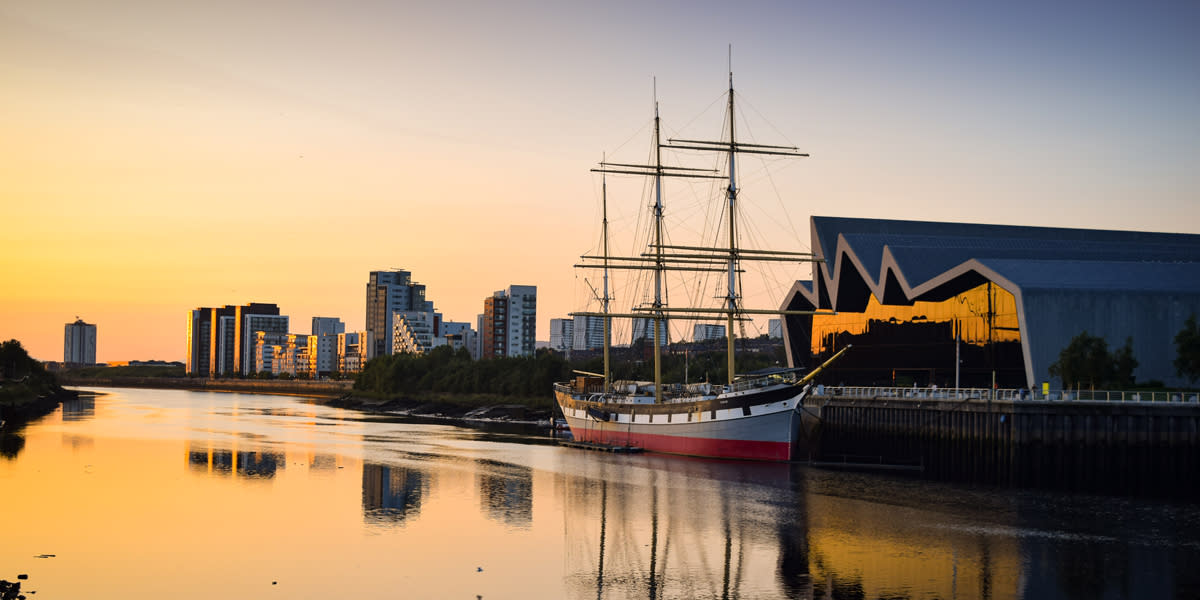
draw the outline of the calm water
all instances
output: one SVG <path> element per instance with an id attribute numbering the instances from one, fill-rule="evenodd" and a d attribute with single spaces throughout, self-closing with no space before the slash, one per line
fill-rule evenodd
<path id="1" fill-rule="evenodd" d="M 314 405 L 293 397 L 119 389 L 69 404 L 0 445 L 0 579 L 27 573 L 31 600 L 106 598 L 485 598 L 964 598 L 1200 598 L 1200 508 L 1183 503 L 971 488 L 887 476 L 819 471 L 801 467 L 593 453 L 556 447 L 547 437 L 411 423 Z"/>

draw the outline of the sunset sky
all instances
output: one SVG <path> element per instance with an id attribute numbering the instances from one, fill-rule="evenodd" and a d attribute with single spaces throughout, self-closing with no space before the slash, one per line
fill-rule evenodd
<path id="1" fill-rule="evenodd" d="M 1200 233 L 1200 3 L 879 1 L 875 2 L 422 2 L 210 1 L 206 2 L 14 0 L 0 4 L 0 339 L 18 338 L 39 360 L 61 360 L 63 325 L 77 317 L 98 325 L 98 360 L 184 359 L 186 313 L 193 307 L 273 301 L 291 318 L 294 333 L 308 333 L 311 316 L 340 316 L 351 331 L 363 328 L 367 272 L 396 267 L 412 271 L 447 320 L 474 322 L 486 296 L 513 283 L 539 286 L 538 339 L 549 339 L 549 320 L 584 306 L 582 277 L 570 267 L 598 238 L 599 178 L 589 171 L 602 156 L 633 162 L 646 160 L 655 91 L 669 134 L 719 136 L 729 57 L 753 142 L 794 144 L 812 157 L 776 165 L 782 174 L 768 179 L 747 163 L 746 193 L 758 185 L 761 217 L 787 234 L 780 249 L 806 249 L 810 214 Z M 631 229 L 642 183 L 610 180 L 615 223 Z M 778 306 L 778 292 L 764 291 L 756 304 Z"/>

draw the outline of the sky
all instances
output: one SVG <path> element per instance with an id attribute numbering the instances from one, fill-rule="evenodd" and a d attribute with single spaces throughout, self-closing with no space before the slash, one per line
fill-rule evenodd
<path id="1" fill-rule="evenodd" d="M 273 301 L 291 318 L 293 332 L 308 333 L 311 316 L 340 316 L 350 331 L 363 328 L 368 272 L 393 268 L 409 269 L 447 320 L 474 322 L 486 296 L 510 285 L 538 285 L 538 339 L 549 339 L 549 320 L 585 307 L 596 278 L 571 268 L 599 239 L 600 177 L 590 171 L 600 159 L 645 162 L 656 98 L 666 135 L 718 137 L 731 65 L 747 141 L 795 145 L 810 158 L 742 164 L 743 210 L 769 224 L 754 234 L 780 250 L 807 250 L 811 215 L 1200 233 L 1200 4 L 1193 2 L 667 2 L 316 2 L 211 2 L 12 0 L 0 4 L 0 339 L 19 339 L 35 358 L 61 361 L 63 325 L 78 317 L 98 326 L 97 360 L 184 360 L 187 311 L 196 307 Z M 645 182 L 609 175 L 608 201 L 615 241 L 632 246 Z M 763 307 L 778 307 L 791 275 L 779 275 L 746 295 Z M 697 186 L 676 186 L 665 198 L 673 217 L 696 207 Z"/>

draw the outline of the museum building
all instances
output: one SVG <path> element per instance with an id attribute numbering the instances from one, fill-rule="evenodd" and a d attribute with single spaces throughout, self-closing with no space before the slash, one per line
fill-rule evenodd
<path id="1" fill-rule="evenodd" d="M 786 315 L 783 337 L 791 366 L 810 367 L 850 343 L 855 346 L 822 377 L 826 384 L 927 386 L 960 387 L 1040 388 L 1045 381 L 1055 390 L 1063 385 L 1048 369 L 1074 337 L 1084 332 L 1105 338 L 1111 353 L 1130 342 L 1139 367 L 1133 372 L 1137 382 L 1160 381 L 1173 388 L 1189 383 L 1175 374 L 1175 337 L 1192 314 L 1200 317 L 1200 235 L 830 217 L 811 217 L 811 245 L 815 258 L 812 281 L 797 281 L 783 301 L 782 310 L 819 312 L 813 315 Z"/>

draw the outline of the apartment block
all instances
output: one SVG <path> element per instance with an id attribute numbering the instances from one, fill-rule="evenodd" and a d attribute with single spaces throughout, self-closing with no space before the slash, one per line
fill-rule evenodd
<path id="1" fill-rule="evenodd" d="M 496 292 L 492 296 L 485 299 L 482 329 L 482 358 L 495 358 L 499 357 L 531 355 L 535 352 L 537 292 L 536 286 L 514 285 Z"/>
<path id="2" fill-rule="evenodd" d="M 82 319 L 78 319 L 74 322 L 66 324 L 64 328 L 64 355 L 63 362 L 67 364 L 84 365 L 94 365 L 96 361 L 97 331 L 96 325 L 85 323 Z"/>
<path id="3" fill-rule="evenodd" d="M 410 272 L 402 270 L 370 272 L 366 290 L 366 330 L 371 333 L 375 347 L 372 352 L 372 356 L 390 354 L 393 349 L 393 313 L 407 311 L 430 312 L 434 310 L 432 302 L 425 299 L 426 290 L 424 285 L 414 282 Z"/>

